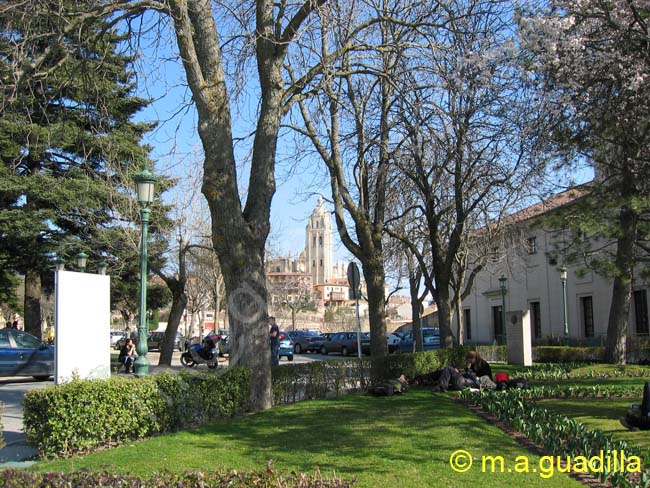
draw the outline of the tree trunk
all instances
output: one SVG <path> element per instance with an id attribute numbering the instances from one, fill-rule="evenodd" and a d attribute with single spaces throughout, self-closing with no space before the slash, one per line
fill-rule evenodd
<path id="1" fill-rule="evenodd" d="M 456 338 L 457 342 L 460 346 L 464 345 L 464 324 L 462 312 L 462 301 L 459 297 L 454 300 L 455 306 L 455 310 L 457 321 Z M 457 292 L 458 297 L 459 292 Z"/>
<path id="2" fill-rule="evenodd" d="M 174 345 L 178 328 L 188 301 L 184 284 L 177 282 L 172 287 L 172 303 L 168 319 L 167 326 L 160 349 L 159 366 L 171 366 L 171 363 L 174 350 Z"/>
<path id="3" fill-rule="evenodd" d="M 436 302 L 438 309 L 438 322 L 440 333 L 441 343 L 441 347 L 446 348 L 454 347 L 454 341 L 451 329 L 451 310 L 452 310 L 448 284 L 444 283 L 439 283 L 436 296 Z"/>
<path id="4" fill-rule="evenodd" d="M 629 311 L 631 299 L 634 258 L 634 243 L 636 236 L 638 218 L 634 210 L 626 206 L 622 208 L 619 217 L 621 234 L 617 242 L 617 251 L 615 260 L 617 273 L 614 279 L 611 304 L 608 323 L 605 356 L 605 361 L 614 364 L 626 364 L 626 343 Z"/>
<path id="5" fill-rule="evenodd" d="M 295 308 L 291 308 L 291 312 L 292 330 L 295 331 L 296 329 L 296 312 Z"/>
<path id="6" fill-rule="evenodd" d="M 383 262 L 375 258 L 369 260 L 362 264 L 363 273 L 367 288 L 368 296 L 369 315 L 371 342 L 371 356 L 384 356 L 388 354 L 388 350 L 386 334 L 385 291 L 385 283 Z"/>
<path id="7" fill-rule="evenodd" d="M 25 276 L 24 316 L 24 327 L 25 331 L 33 335 L 39 339 L 42 339 L 41 324 L 41 308 L 40 303 L 42 291 L 41 288 L 41 278 L 39 272 L 31 269 L 26 271 Z"/>
<path id="8" fill-rule="evenodd" d="M 239 267 L 221 265 L 228 292 L 228 309 L 231 344 L 230 365 L 247 367 L 252 372 L 249 406 L 252 411 L 258 411 L 272 407 L 271 378 L 270 372 L 271 359 L 268 330 L 268 316 L 266 282 L 264 272 L 263 248 L 258 250 L 258 260 L 254 260 L 254 251 L 247 255 L 248 261 L 244 261 L 245 257 L 237 263 L 245 266 Z"/>
<path id="9" fill-rule="evenodd" d="M 419 298 L 419 292 L 420 282 L 419 275 L 416 276 L 416 273 L 411 273 L 409 277 L 409 286 L 412 314 L 413 345 L 414 351 L 423 351 L 424 348 L 420 316 L 422 304 Z"/>

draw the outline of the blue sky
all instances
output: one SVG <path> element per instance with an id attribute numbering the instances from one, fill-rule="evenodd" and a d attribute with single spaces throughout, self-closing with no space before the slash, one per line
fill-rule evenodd
<path id="1" fill-rule="evenodd" d="M 187 174 L 197 156 L 203 153 L 196 127 L 196 110 L 190 102 L 189 90 L 184 85 L 183 67 L 172 59 L 161 61 L 160 56 L 142 57 L 139 69 L 139 95 L 153 99 L 152 104 L 138 115 L 138 120 L 159 120 L 160 124 L 157 129 L 147 135 L 144 140 L 154 148 L 152 155 L 156 163 L 156 171 L 169 176 L 181 178 Z M 315 161 L 297 166 L 290 161 L 292 146 L 292 139 L 286 135 L 279 145 L 276 172 L 276 192 L 272 204 L 271 214 L 272 232 L 270 238 L 271 248 L 279 253 L 297 255 L 304 249 L 305 227 L 309 216 L 315 207 L 319 192 L 326 198 L 330 196 L 329 181 L 325 176 L 324 169 Z M 245 101 L 232 110 L 235 138 L 250 132 L 255 116 L 255 101 Z M 335 260 L 349 260 L 349 254 L 334 232 Z M 246 187 L 248 180 L 248 166 L 238 168 L 241 183 L 240 192 Z M 247 148 L 237 147 L 237 153 L 240 160 L 245 161 Z"/>

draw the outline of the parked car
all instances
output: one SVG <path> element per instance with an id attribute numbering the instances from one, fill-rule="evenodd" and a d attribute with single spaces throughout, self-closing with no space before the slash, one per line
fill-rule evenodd
<path id="1" fill-rule="evenodd" d="M 441 340 L 440 339 L 439 328 L 422 328 L 423 340 L 423 350 L 431 350 L 440 349 Z M 406 334 L 399 344 L 399 352 L 413 352 L 413 333 L 412 331 Z"/>
<path id="2" fill-rule="evenodd" d="M 150 333 L 147 339 L 147 346 L 149 351 L 156 350 L 160 350 L 164 336 L 164 331 L 155 331 Z M 185 340 L 184 339 L 180 332 L 177 332 L 174 343 L 174 349 L 181 351 L 183 350 Z"/>
<path id="3" fill-rule="evenodd" d="M 324 333 L 321 333 L 319 337 L 314 339 L 310 344 L 311 351 L 316 352 L 320 352 L 321 346 L 322 346 L 324 342 L 328 341 L 334 334 L 335 333 L 328 332 Z"/>
<path id="4" fill-rule="evenodd" d="M 9 329 L 1 329 L 0 334 L 0 376 L 32 376 L 38 380 L 45 380 L 54 374 L 54 347 L 44 343 L 32 335 L 21 330 Z"/>
<path id="5" fill-rule="evenodd" d="M 387 333 L 387 338 L 388 350 L 389 354 L 398 353 L 399 351 L 399 344 L 402 340 L 402 336 L 394 333 Z"/>
<path id="6" fill-rule="evenodd" d="M 293 361 L 294 355 L 294 343 L 290 336 L 284 331 L 280 331 L 279 335 L 280 343 L 280 351 L 279 356 L 281 360 L 282 357 L 286 357 L 288 361 Z"/>
<path id="7" fill-rule="evenodd" d="M 339 332 L 333 334 L 329 340 L 323 342 L 320 347 L 319 352 L 322 354 L 335 353 L 339 353 L 344 356 L 353 353 L 357 353 L 358 349 L 356 332 Z M 363 354 L 370 354 L 370 339 L 367 333 L 361 333 L 361 350 Z"/>
<path id="8" fill-rule="evenodd" d="M 315 350 L 311 346 L 312 342 L 318 341 L 322 340 L 319 332 L 311 330 L 295 330 L 293 331 L 289 331 L 288 334 L 294 342 L 294 350 L 295 354 L 300 354 L 304 352 L 310 352 Z"/>
<path id="9" fill-rule="evenodd" d="M 221 334 L 221 338 L 219 342 L 219 356 L 223 357 L 226 354 L 230 355 L 230 349 L 231 345 L 229 339 L 229 335 Z"/>
<path id="10" fill-rule="evenodd" d="M 118 341 L 124 337 L 125 337 L 126 333 L 124 331 L 116 330 L 111 330 L 110 333 L 110 344 L 113 348 L 114 347 Z"/>

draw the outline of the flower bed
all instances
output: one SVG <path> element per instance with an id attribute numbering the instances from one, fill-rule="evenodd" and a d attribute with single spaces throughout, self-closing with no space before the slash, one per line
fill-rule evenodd
<path id="1" fill-rule="evenodd" d="M 461 392 L 460 398 L 468 404 L 477 406 L 519 431 L 545 451 L 553 455 L 565 457 L 584 456 L 588 459 L 601 453 L 625 452 L 625 456 L 642 456 L 640 449 L 630 446 L 626 442 L 613 440 L 611 436 L 600 431 L 592 431 L 576 420 L 552 412 L 535 404 L 531 399 L 566 397 L 588 398 L 593 397 L 638 396 L 638 387 L 626 386 L 596 386 L 590 387 L 568 386 L 540 387 L 527 390 L 511 390 L 503 392 L 489 391 L 473 393 L 468 390 Z M 642 465 L 640 473 L 633 472 L 625 473 L 606 467 L 600 471 L 590 471 L 604 482 L 608 482 L 617 487 L 650 486 L 650 471 Z"/>

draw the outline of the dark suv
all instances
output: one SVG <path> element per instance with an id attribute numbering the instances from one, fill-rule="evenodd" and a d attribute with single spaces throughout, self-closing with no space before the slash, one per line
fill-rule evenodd
<path id="1" fill-rule="evenodd" d="M 164 336 L 164 332 L 151 332 L 147 339 L 147 344 L 148 350 L 160 350 Z M 177 332 L 174 343 L 174 349 L 181 351 L 183 351 L 184 339 L 180 333 L 181 332 Z"/>
<path id="2" fill-rule="evenodd" d="M 295 354 L 300 354 L 304 352 L 310 352 L 315 351 L 312 345 L 314 342 L 321 341 L 322 337 L 320 336 L 319 332 L 310 330 L 295 330 L 291 331 L 286 332 L 291 338 L 295 344 L 294 349 Z"/>
<path id="3" fill-rule="evenodd" d="M 339 353 L 344 356 L 353 353 L 357 353 L 357 332 L 339 332 L 333 334 L 329 340 L 322 342 L 319 351 L 322 354 L 335 353 Z M 363 354 L 370 354 L 370 341 L 369 336 L 365 333 L 361 333 L 360 336 L 361 350 Z"/>

